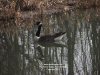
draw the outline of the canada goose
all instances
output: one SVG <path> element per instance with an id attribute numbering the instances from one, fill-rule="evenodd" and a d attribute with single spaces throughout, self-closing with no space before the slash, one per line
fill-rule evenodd
<path id="1" fill-rule="evenodd" d="M 45 42 L 43 43 L 48 42 L 50 43 L 55 42 L 62 39 L 64 34 L 67 32 L 62 32 L 56 33 L 52 35 L 48 35 L 40 36 L 41 26 L 42 28 L 42 23 L 40 22 L 36 22 L 37 27 L 38 25 L 38 30 L 37 30 L 35 39 L 39 41 L 37 42 Z"/>

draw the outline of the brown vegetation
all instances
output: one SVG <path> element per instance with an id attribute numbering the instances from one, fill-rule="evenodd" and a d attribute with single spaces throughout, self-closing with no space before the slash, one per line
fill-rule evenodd
<path id="1" fill-rule="evenodd" d="M 99 7 L 100 5 L 100 0 L 79 0 L 78 3 L 78 8 L 90 8 Z"/>
<path id="2" fill-rule="evenodd" d="M 23 18 L 27 17 L 24 15 L 27 15 L 22 12 L 27 11 L 32 11 L 32 13 L 35 13 L 31 15 L 28 17 L 32 16 L 31 17 L 35 14 L 36 15 L 37 14 L 46 14 L 53 13 L 61 11 L 66 11 L 76 7 L 77 9 L 77 7 L 80 8 L 87 8 L 96 7 L 100 6 L 100 0 L 79 0 L 75 1 L 59 0 L 1 0 L 0 3 L 0 20 L 13 19 L 17 16 L 18 17 L 25 17 Z"/>

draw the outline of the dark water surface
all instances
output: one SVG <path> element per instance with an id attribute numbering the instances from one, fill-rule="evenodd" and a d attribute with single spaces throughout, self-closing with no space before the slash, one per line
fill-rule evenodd
<path id="1" fill-rule="evenodd" d="M 24 21 L 19 24 L 23 25 L 18 27 L 16 21 L 6 21 L 4 22 L 0 21 L 0 75 L 100 75 L 100 9 L 90 9 L 88 10 L 81 10 L 69 11 L 64 13 L 60 13 L 45 15 L 43 15 L 43 27 L 41 31 L 41 35 L 53 34 L 62 31 L 66 31 L 66 35 L 63 38 L 61 42 L 57 43 L 38 43 L 34 40 L 35 34 L 37 30 L 37 26 L 31 24 L 29 20 Z M 32 25 L 31 26 L 31 27 L 28 26 Z"/>

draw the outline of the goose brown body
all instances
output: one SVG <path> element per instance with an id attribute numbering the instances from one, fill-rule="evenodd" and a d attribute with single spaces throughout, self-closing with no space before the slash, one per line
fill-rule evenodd
<path id="1" fill-rule="evenodd" d="M 35 23 L 38 25 L 38 32 L 37 30 L 36 35 L 38 38 L 38 42 L 55 42 L 56 40 L 56 38 L 61 37 L 60 39 L 62 39 L 61 35 L 62 36 L 67 32 L 62 32 L 56 33 L 52 35 L 48 35 L 40 36 L 41 26 L 42 28 L 42 23 L 40 22 Z"/>

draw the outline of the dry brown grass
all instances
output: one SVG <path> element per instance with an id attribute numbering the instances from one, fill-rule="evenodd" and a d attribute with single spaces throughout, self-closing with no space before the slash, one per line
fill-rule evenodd
<path id="1" fill-rule="evenodd" d="M 17 0 L 8 0 L 9 2 L 7 3 L 9 4 L 5 3 L 7 5 L 4 5 L 1 1 L 4 1 L 2 0 L 1 0 L 0 3 L 0 13 L 1 11 L 0 15 L 0 19 L 2 19 L 2 16 L 7 17 L 12 17 L 16 15 L 14 14 L 21 12 L 22 12 L 22 10 L 29 10 L 28 11 L 30 10 L 34 12 L 35 14 L 38 13 L 36 14 L 41 14 L 41 12 L 45 14 L 47 14 L 54 13 L 59 11 L 66 10 L 66 11 L 71 9 L 70 8 L 69 6 L 75 7 L 76 6 L 79 8 L 89 8 L 93 7 L 100 6 L 100 0 L 77 0 L 76 2 L 74 1 L 69 2 L 71 1 L 66 2 L 68 1 L 66 0 L 21 0 L 22 2 L 22 6 L 21 4 L 22 8 L 23 9 L 21 10 L 18 9 L 17 13 L 15 10 L 16 6 L 15 8 L 16 4 L 16 2 L 15 1 Z M 20 16 L 21 17 L 22 15 L 22 17 L 25 15 L 20 13 L 20 15 L 18 14 L 15 16 Z"/>

